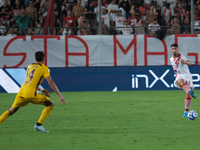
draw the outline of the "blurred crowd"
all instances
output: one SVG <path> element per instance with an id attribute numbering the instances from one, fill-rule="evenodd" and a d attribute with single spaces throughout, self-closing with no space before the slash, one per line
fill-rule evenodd
<path id="1" fill-rule="evenodd" d="M 166 34 L 190 34 L 191 16 L 191 0 L 102 0 L 101 7 L 101 11 L 98 10 L 98 0 L 54 0 L 54 22 L 55 29 L 54 32 L 55 35 L 94 35 L 99 33 L 98 29 L 99 23 L 99 13 L 101 13 L 102 33 L 103 35 L 126 34 L 153 34 L 162 29 L 164 25 Z M 47 17 L 50 0 L 0 0 L 0 35 L 43 35 L 43 29 L 46 16 Z M 195 33 L 200 34 L 200 0 L 194 0 L 194 17 Z"/>

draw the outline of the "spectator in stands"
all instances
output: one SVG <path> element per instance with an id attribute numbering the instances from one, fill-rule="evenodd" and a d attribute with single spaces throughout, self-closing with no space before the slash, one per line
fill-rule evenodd
<path id="1" fill-rule="evenodd" d="M 66 5 L 62 7 L 62 14 L 63 18 L 67 16 L 67 12 L 68 10 L 72 10 L 70 5 L 67 1 L 65 4 Z"/>
<path id="2" fill-rule="evenodd" d="M 102 6 L 106 7 L 107 9 L 108 5 L 108 1 L 106 0 L 102 0 Z"/>
<path id="3" fill-rule="evenodd" d="M 68 22 L 65 22 L 64 27 L 63 29 L 62 27 L 58 33 L 58 35 L 73 35 L 73 30 L 70 28 L 69 27 Z"/>
<path id="4" fill-rule="evenodd" d="M 177 10 L 179 11 L 179 15 L 178 15 L 180 22 L 180 24 L 183 24 L 184 20 L 184 19 L 188 13 L 187 10 L 184 9 L 181 2 L 180 3 L 179 1 Z"/>
<path id="5" fill-rule="evenodd" d="M 184 21 L 184 25 L 190 25 L 191 20 L 190 19 L 190 15 L 188 14 L 185 19 Z"/>
<path id="6" fill-rule="evenodd" d="M 78 23 L 78 27 L 80 27 L 84 19 L 85 20 L 86 20 L 85 13 L 83 12 L 81 12 L 80 17 L 77 19 Z"/>
<path id="7" fill-rule="evenodd" d="M 104 24 L 108 27 L 110 27 L 110 13 L 111 9 L 105 8 L 103 8 L 102 11 L 102 16 L 104 23 L 102 24 Z"/>
<path id="8" fill-rule="evenodd" d="M 155 35 L 155 32 L 159 30 L 160 30 L 160 25 L 158 24 L 158 20 L 159 19 L 155 18 L 153 19 L 153 23 L 150 23 L 148 26 L 148 33 L 151 34 Z"/>
<path id="9" fill-rule="evenodd" d="M 104 18 L 102 18 L 102 35 L 109 35 L 110 34 L 108 26 L 105 24 Z M 99 28 L 97 28 L 97 34 L 99 34 Z"/>
<path id="10" fill-rule="evenodd" d="M 2 19 L 0 17 L 0 35 L 5 35 L 6 33 L 6 28 L 2 23 Z"/>
<path id="11" fill-rule="evenodd" d="M 58 5 L 55 1 L 54 3 L 54 15 L 58 17 L 58 18 L 62 17 L 60 15 L 60 9 L 58 9 Z"/>
<path id="12" fill-rule="evenodd" d="M 42 0 L 40 4 L 41 9 L 43 7 L 46 9 L 44 10 L 48 10 L 49 5 L 50 1 L 51 0 Z"/>
<path id="13" fill-rule="evenodd" d="M 114 18 L 112 22 L 112 26 L 114 26 L 115 23 L 115 27 L 123 27 L 125 18 L 126 17 L 122 16 L 122 11 L 120 10 L 118 10 L 118 15 Z M 119 35 L 122 34 L 122 28 L 116 28 L 117 35 L 118 33 Z"/>
<path id="14" fill-rule="evenodd" d="M 37 10 L 38 13 L 40 9 L 40 2 L 42 1 L 38 0 L 33 0 L 33 5 Z"/>
<path id="15" fill-rule="evenodd" d="M 41 7 L 40 10 L 41 15 L 42 14 L 44 19 L 46 19 L 47 13 L 48 13 L 46 9 L 44 8 L 46 7 Z"/>
<path id="16" fill-rule="evenodd" d="M 138 22 L 135 26 L 135 34 L 145 34 L 144 22 L 144 18 L 142 17 L 140 17 Z"/>
<path id="17" fill-rule="evenodd" d="M 87 20 L 93 28 L 94 25 L 95 23 L 94 17 L 95 19 L 94 6 L 94 1 L 92 1 L 94 0 L 90 1 L 89 6 L 88 4 L 85 8 L 85 16 Z"/>
<path id="18" fill-rule="evenodd" d="M 183 34 L 190 34 L 189 28 L 187 27 L 185 27 L 184 30 Z"/>
<path id="19" fill-rule="evenodd" d="M 200 5 L 200 0 L 196 0 L 196 5 Z"/>
<path id="20" fill-rule="evenodd" d="M 13 17 L 17 16 L 21 14 L 21 8 L 20 1 L 19 0 L 15 0 L 15 4 L 13 10 L 12 11 L 12 15 Z"/>
<path id="21" fill-rule="evenodd" d="M 60 15 L 62 4 L 63 4 L 63 0 L 54 0 L 54 3 L 58 4 L 57 5 L 57 9 Z"/>
<path id="22" fill-rule="evenodd" d="M 42 30 L 41 26 L 42 28 L 41 23 L 37 23 L 37 28 L 34 29 L 34 35 L 43 35 L 43 28 Z"/>
<path id="23" fill-rule="evenodd" d="M 104 18 L 102 18 L 102 34 L 105 35 L 109 35 L 110 34 L 110 30 L 105 22 Z"/>
<path id="24" fill-rule="evenodd" d="M 69 3 L 72 9 L 73 9 L 74 5 L 78 4 L 77 3 L 77 0 L 67 0 Z"/>
<path id="25" fill-rule="evenodd" d="M 80 16 L 80 13 L 85 11 L 85 10 L 81 5 L 81 0 L 78 0 L 77 5 L 76 4 L 73 8 L 73 12 L 72 10 L 73 14 L 73 15 L 77 20 Z"/>
<path id="26" fill-rule="evenodd" d="M 180 25 L 179 20 L 176 16 L 172 21 L 171 26 L 172 24 L 171 31 L 174 35 L 175 34 L 180 34 Z"/>
<path id="27" fill-rule="evenodd" d="M 122 31 L 123 35 L 133 34 L 133 30 L 129 24 L 129 23 L 128 19 L 125 19 L 124 22 L 124 28 L 122 28 Z"/>
<path id="28" fill-rule="evenodd" d="M 135 10 L 133 8 L 131 11 L 131 15 L 128 20 L 129 20 L 131 26 L 134 27 L 138 20 L 138 18 L 135 14 Z"/>
<path id="29" fill-rule="evenodd" d="M 21 10 L 21 15 L 19 15 L 11 19 L 13 20 L 10 21 L 14 21 L 15 20 L 20 28 L 22 28 L 21 31 L 23 35 L 26 35 L 27 33 L 27 29 L 28 27 L 32 27 L 32 23 L 30 18 L 26 15 L 25 10 L 23 7 Z"/>
<path id="30" fill-rule="evenodd" d="M 147 3 L 143 2 L 143 5 L 139 7 L 139 15 L 145 19 L 143 20 L 146 20 L 146 16 L 148 13 L 147 9 L 146 8 L 146 4 Z"/>
<path id="31" fill-rule="evenodd" d="M 194 29 L 200 29 L 200 24 L 199 15 L 196 13 L 194 13 Z"/>
<path id="32" fill-rule="evenodd" d="M 161 9 L 161 15 L 163 18 L 165 22 L 165 25 L 168 25 L 168 23 L 171 17 L 174 16 L 174 9 L 170 8 L 170 4 L 168 3 L 167 2 L 166 6 Z"/>
<path id="33" fill-rule="evenodd" d="M 199 29 L 195 29 L 195 34 L 200 34 L 200 30 Z"/>
<path id="34" fill-rule="evenodd" d="M 154 1 L 152 1 L 150 7 L 150 9 L 152 9 L 155 16 L 156 16 L 157 18 L 158 14 L 156 7 L 156 2 Z"/>
<path id="35" fill-rule="evenodd" d="M 62 25 L 61 21 L 60 21 L 58 16 L 54 15 L 54 21 L 55 33 L 53 34 L 57 35 L 57 32 L 61 29 L 59 27 L 63 26 Z"/>
<path id="36" fill-rule="evenodd" d="M 129 15 L 132 14 L 132 10 L 135 10 L 135 15 L 138 16 L 139 16 L 139 12 L 137 8 L 137 12 L 135 6 L 136 5 L 132 5 L 130 11 L 129 10 Z"/>
<path id="37" fill-rule="evenodd" d="M 177 2 L 177 0 L 168 0 L 166 1 L 170 4 L 170 8 L 175 9 Z"/>
<path id="38" fill-rule="evenodd" d="M 118 5 L 116 4 L 116 0 L 112 0 L 110 4 L 108 5 L 108 9 L 110 9 L 110 21 L 112 21 L 117 17 L 118 13 Z M 113 24 L 112 23 L 112 25 L 113 25 Z"/>
<path id="39" fill-rule="evenodd" d="M 156 18 L 156 16 L 154 12 L 154 7 L 151 7 L 150 9 L 150 13 L 146 18 L 146 26 L 147 26 L 152 23 L 153 23 L 154 18 Z"/>
<path id="40" fill-rule="evenodd" d="M 44 27 L 45 19 L 44 20 L 43 15 L 44 14 L 40 13 L 38 14 L 38 18 L 36 22 L 36 26 L 39 22 L 41 25 L 41 27 Z"/>
<path id="41" fill-rule="evenodd" d="M 9 27 L 10 26 L 10 22 L 9 19 L 11 18 L 12 12 L 11 8 L 8 4 L 8 1 L 7 0 L 3 0 L 3 5 L 4 6 L 0 7 L 0 18 L 4 19 L 2 20 L 3 24 L 5 24 L 6 27 Z"/>
<path id="42" fill-rule="evenodd" d="M 86 34 L 84 33 L 90 33 L 90 27 L 91 27 L 89 23 L 88 23 L 86 18 L 84 15 L 82 18 L 82 21 L 80 25 L 79 24 L 79 29 L 78 34 L 81 35 L 82 33 Z M 88 31 L 83 31 L 86 30 Z M 82 29 L 82 27 L 83 27 L 83 28 Z M 87 27 L 87 28 L 86 29 L 86 27 Z M 90 34 L 88 34 L 88 35 L 89 35 Z"/>
<path id="43" fill-rule="evenodd" d="M 131 0 L 119 0 L 118 6 L 119 8 L 123 8 L 123 9 L 125 12 L 124 18 L 125 17 L 127 20 L 129 16 L 129 12 L 131 7 Z"/>
<path id="44" fill-rule="evenodd" d="M 186 9 L 189 13 L 191 10 L 191 0 L 188 0 L 186 3 Z"/>
<path id="45" fill-rule="evenodd" d="M 117 9 L 122 11 L 122 15 L 125 19 L 126 17 L 126 12 L 123 7 L 119 7 L 121 8 Z"/>
<path id="46" fill-rule="evenodd" d="M 14 34 L 14 30 L 15 29 L 11 28 L 7 31 L 9 32 L 5 35 L 8 36 L 16 36 L 15 32 Z"/>
<path id="47" fill-rule="evenodd" d="M 99 12 L 98 8 L 99 10 L 98 5 L 98 1 L 97 3 L 97 7 L 94 8 L 94 12 L 96 17 L 95 21 L 95 25 L 97 25 L 99 21 Z M 105 8 L 105 6 L 101 6 L 101 9 Z M 102 15 L 102 10 L 101 13 Z"/>
<path id="48" fill-rule="evenodd" d="M 28 29 L 28 31 L 26 35 L 31 35 L 29 36 L 34 35 L 34 31 L 32 29 Z"/>
<path id="49" fill-rule="evenodd" d="M 67 15 L 64 19 L 63 17 L 63 27 L 66 21 L 67 22 L 68 22 L 69 27 L 71 28 L 72 27 L 76 27 L 76 20 L 72 15 L 72 11 L 70 10 L 68 10 Z"/>
<path id="50" fill-rule="evenodd" d="M 156 8 L 157 10 L 161 10 L 164 5 L 165 2 L 166 4 L 166 0 L 155 0 L 157 3 L 157 7 Z"/>
<path id="51" fill-rule="evenodd" d="M 175 17 L 178 18 L 179 12 L 180 11 L 176 10 L 174 11 L 174 15 L 170 18 L 168 22 L 168 26 L 171 26 L 173 21 Z M 180 23 L 180 20 L 179 21 Z"/>
<path id="52" fill-rule="evenodd" d="M 29 7 L 26 7 L 26 13 L 31 20 L 32 22 L 33 27 L 35 27 L 35 26 L 37 19 L 37 10 L 33 5 L 33 0 L 30 0 L 29 3 Z"/>
<path id="53" fill-rule="evenodd" d="M 90 28 L 89 22 L 88 24 L 86 20 L 84 21 L 83 21 L 80 27 L 80 34 L 78 35 L 91 35 L 90 32 L 89 26 Z"/>
<path id="54" fill-rule="evenodd" d="M 81 5 L 84 9 L 85 7 L 86 6 L 88 5 L 88 0 L 81 0 Z"/>

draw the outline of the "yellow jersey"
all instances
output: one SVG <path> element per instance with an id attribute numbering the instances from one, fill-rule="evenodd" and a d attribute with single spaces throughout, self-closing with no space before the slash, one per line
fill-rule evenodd
<path id="1" fill-rule="evenodd" d="M 39 85 L 43 82 L 44 78 L 48 77 L 49 75 L 50 77 L 50 73 L 48 67 L 41 63 L 33 63 L 28 65 L 27 70 L 26 78 L 22 86 L 21 87 L 19 92 L 18 95 L 24 97 L 35 97 L 37 94 L 37 89 Z"/>

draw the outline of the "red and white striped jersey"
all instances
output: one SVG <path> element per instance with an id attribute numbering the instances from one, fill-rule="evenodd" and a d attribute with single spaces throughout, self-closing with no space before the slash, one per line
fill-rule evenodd
<path id="1" fill-rule="evenodd" d="M 174 58 L 173 55 L 170 59 L 176 78 L 177 77 L 180 75 L 184 75 L 183 74 L 187 75 L 191 75 L 191 74 L 190 72 L 187 64 L 183 64 L 181 63 L 181 59 L 184 59 L 186 61 L 188 60 L 185 56 L 179 53 L 177 58 Z"/>

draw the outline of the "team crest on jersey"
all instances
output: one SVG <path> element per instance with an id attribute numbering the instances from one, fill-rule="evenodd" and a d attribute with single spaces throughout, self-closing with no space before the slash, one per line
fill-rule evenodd
<path id="1" fill-rule="evenodd" d="M 173 65 L 173 69 L 176 70 L 178 67 L 178 65 Z"/>

